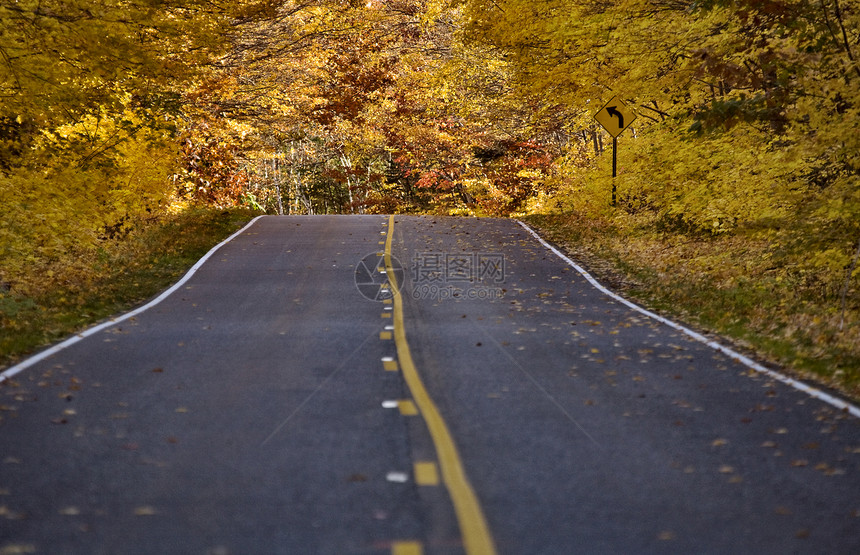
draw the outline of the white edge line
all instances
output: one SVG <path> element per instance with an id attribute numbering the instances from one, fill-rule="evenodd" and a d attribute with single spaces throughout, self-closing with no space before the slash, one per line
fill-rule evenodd
<path id="1" fill-rule="evenodd" d="M 248 229 L 263 216 L 257 216 L 242 228 L 211 249 L 199 260 L 186 273 L 178 282 L 145 305 L 82 331 L 51 347 L 32 356 L 0 373 L 0 383 L 16 375 L 24 370 L 82 340 L 107 328 L 129 319 L 156 306 L 185 284 L 210 257 L 223 246 Z"/>
<path id="2" fill-rule="evenodd" d="M 539 236 L 530 226 L 519 220 L 515 220 L 544 246 L 572 267 L 597 289 L 613 299 L 657 321 L 677 330 L 698 341 L 756 371 L 784 383 L 795 389 L 805 393 L 840 410 L 846 411 L 860 419 L 860 408 L 844 400 L 829 394 L 807 384 L 767 368 L 747 357 L 686 327 L 643 308 L 613 292 L 602 285 L 585 270 L 556 248 Z"/>

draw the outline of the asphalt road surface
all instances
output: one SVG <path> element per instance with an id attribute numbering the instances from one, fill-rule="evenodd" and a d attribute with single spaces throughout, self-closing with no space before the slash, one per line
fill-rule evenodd
<path id="1" fill-rule="evenodd" d="M 860 553 L 860 421 L 849 412 L 811 397 L 605 295 L 513 220 L 434 218 L 428 216 L 262 217 L 215 252 L 188 280 L 155 306 L 106 327 L 7 378 L 0 387 L 0 554 L 219 554 L 624 553 Z"/>

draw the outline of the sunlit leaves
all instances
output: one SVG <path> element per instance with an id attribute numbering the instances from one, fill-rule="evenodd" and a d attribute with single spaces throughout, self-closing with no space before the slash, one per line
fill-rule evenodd
<path id="1" fill-rule="evenodd" d="M 169 202 L 178 159 L 174 135 L 181 124 L 182 92 L 229 45 L 227 31 L 234 15 L 243 11 L 240 1 L 219 8 L 208 2 L 151 2 L 147 0 L 95 2 L 87 0 L 61 1 L 0 1 L 0 95 L 4 99 L 0 107 L 0 233 L 2 237 L 0 280 L 11 284 L 27 279 L 27 275 L 86 250 L 103 240 L 121 236 L 139 220 L 157 215 Z"/>

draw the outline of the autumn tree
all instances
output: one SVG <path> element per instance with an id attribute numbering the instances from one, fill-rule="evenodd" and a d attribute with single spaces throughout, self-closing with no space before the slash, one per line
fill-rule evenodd
<path id="1" fill-rule="evenodd" d="M 59 1 L 0 1 L 0 93 L 3 99 L 0 109 L 0 200 L 2 281 L 17 285 L 32 268 L 48 266 L 77 249 L 89 249 L 103 239 L 122 234 L 134 221 L 163 209 L 170 202 L 177 159 L 176 135 L 182 125 L 183 93 L 224 50 L 231 26 L 241 17 L 252 17 L 256 7 L 236 1 L 218 8 L 207 1 L 176 2 L 143 0 L 96 2 L 85 0 Z"/>
<path id="2" fill-rule="evenodd" d="M 236 158 L 248 161 L 231 169 L 238 176 L 246 168 L 284 164 L 281 173 L 273 173 L 266 186 L 259 180 L 249 182 L 255 196 L 270 198 L 275 186 L 281 206 L 313 211 L 315 192 L 340 186 L 344 194 L 326 197 L 324 210 L 347 211 L 447 210 L 508 212 L 527 195 L 519 195 L 514 203 L 479 203 L 475 193 L 502 184 L 491 185 L 477 153 L 490 147 L 536 140 L 523 121 L 537 122 L 526 105 L 512 106 L 504 92 L 507 75 L 503 63 L 487 63 L 491 58 L 482 49 L 463 45 L 460 35 L 462 14 L 443 3 L 413 0 L 354 3 L 324 0 L 280 3 L 269 17 L 240 28 L 233 51 L 223 59 L 211 83 L 192 96 L 201 109 L 195 121 L 208 121 L 206 130 L 220 129 L 223 144 L 236 149 Z M 302 157 L 300 172 L 291 155 L 296 144 L 314 145 L 315 164 Z M 273 177 L 286 176 L 291 180 L 287 187 Z M 327 187 L 313 187 L 316 180 L 328 183 Z M 340 206 L 334 198 L 346 199 Z"/>

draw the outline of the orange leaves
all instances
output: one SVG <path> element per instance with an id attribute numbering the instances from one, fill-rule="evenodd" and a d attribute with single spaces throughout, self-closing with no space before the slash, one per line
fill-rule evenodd
<path id="1" fill-rule="evenodd" d="M 224 142 L 220 137 L 190 134 L 185 140 L 182 149 L 186 165 L 185 170 L 191 186 L 190 195 L 193 199 L 218 206 L 233 206 L 237 204 L 248 182 L 248 176 L 241 168 L 236 156 L 239 150 L 237 146 Z"/>

